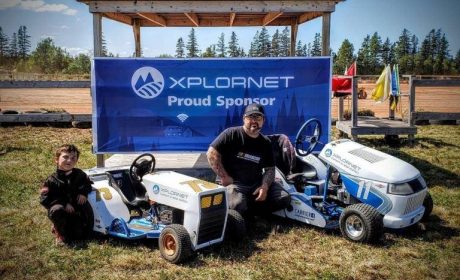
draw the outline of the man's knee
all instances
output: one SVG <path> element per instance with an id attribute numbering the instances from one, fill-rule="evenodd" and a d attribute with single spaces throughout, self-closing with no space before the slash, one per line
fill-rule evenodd
<path id="1" fill-rule="evenodd" d="M 238 186 L 233 184 L 226 186 L 226 191 L 228 198 L 228 207 L 229 209 L 233 209 L 237 211 L 241 214 L 244 214 L 247 210 L 248 209 L 247 202 L 245 197 L 242 193 L 238 191 Z"/>
<path id="2" fill-rule="evenodd" d="M 48 216 L 52 221 L 57 220 L 59 220 L 65 217 L 66 213 L 65 208 L 64 206 L 60 204 L 56 204 L 51 207 L 48 212 Z"/>

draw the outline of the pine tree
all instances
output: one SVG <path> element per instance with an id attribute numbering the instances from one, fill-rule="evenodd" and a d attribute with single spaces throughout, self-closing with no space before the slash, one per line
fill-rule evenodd
<path id="1" fill-rule="evenodd" d="M 259 35 L 258 42 L 258 47 L 259 47 L 257 51 L 259 57 L 269 57 L 270 55 L 271 50 L 270 37 L 267 30 L 264 25 Z"/>
<path id="2" fill-rule="evenodd" d="M 460 74 L 460 49 L 459 49 L 456 54 L 455 58 L 454 59 L 454 67 L 457 74 Z"/>
<path id="3" fill-rule="evenodd" d="M 185 47 L 184 42 L 182 37 L 180 37 L 177 41 L 176 46 L 176 50 L 175 57 L 180 58 L 184 58 L 185 54 Z"/>
<path id="4" fill-rule="evenodd" d="M 218 55 L 216 49 L 216 45 L 214 44 L 212 45 L 207 48 L 206 48 L 205 52 L 202 53 L 202 57 L 218 57 Z"/>
<path id="5" fill-rule="evenodd" d="M 315 35 L 311 50 L 311 56 L 321 56 L 322 47 L 321 46 L 321 37 L 320 33 L 315 33 Z"/>
<path id="6" fill-rule="evenodd" d="M 333 73 L 336 74 L 342 75 L 347 68 L 352 64 L 355 59 L 354 56 L 354 48 L 353 46 L 348 39 L 345 39 L 342 43 L 337 54 L 336 60 L 335 60 L 333 68 Z"/>
<path id="7" fill-rule="evenodd" d="M 394 50 L 395 54 L 395 59 L 399 66 L 399 72 L 402 74 L 408 74 L 412 72 L 414 68 L 414 56 L 412 52 L 414 47 L 412 44 L 411 35 L 408 30 L 404 28 L 398 40 L 395 44 Z"/>
<path id="8" fill-rule="evenodd" d="M 303 56 L 303 51 L 302 44 L 301 40 L 299 40 L 296 45 L 295 57 L 296 56 Z"/>
<path id="9" fill-rule="evenodd" d="M 258 38 L 259 40 L 259 31 L 256 31 L 256 32 L 255 36 L 254 36 L 250 46 L 249 54 L 247 54 L 251 57 L 255 57 L 259 56 L 258 53 L 259 48 L 259 43 Z"/>
<path id="10" fill-rule="evenodd" d="M 192 28 L 188 37 L 188 41 L 186 46 L 187 52 L 187 57 L 199 57 L 199 50 L 194 28 Z"/>
<path id="11" fill-rule="evenodd" d="M 284 56 L 285 57 L 290 56 L 290 36 L 289 32 L 288 27 L 284 27 L 286 28 L 282 31 L 280 38 L 280 56 Z"/>
<path id="12" fill-rule="evenodd" d="M 241 57 L 246 57 L 247 55 L 244 50 L 244 48 L 239 48 L 238 53 L 240 58 Z"/>
<path id="13" fill-rule="evenodd" d="M 364 39 L 360 49 L 358 51 L 357 62 L 357 66 L 359 70 L 360 68 L 360 74 L 370 74 L 370 64 L 371 66 L 370 52 L 369 45 L 370 41 L 370 37 L 368 34 Z"/>
<path id="14" fill-rule="evenodd" d="M 30 37 L 27 33 L 27 29 L 26 26 L 20 26 L 18 32 L 18 56 L 23 59 L 24 59 L 28 56 L 30 49 L 31 46 L 30 41 Z"/>
<path id="15" fill-rule="evenodd" d="M 18 44 L 17 33 L 13 33 L 13 35 L 10 41 L 9 48 L 9 57 L 15 59 L 17 58 L 19 53 L 18 48 Z"/>
<path id="16" fill-rule="evenodd" d="M 382 70 L 383 67 L 382 62 L 382 45 L 381 38 L 376 31 L 374 33 L 370 39 L 369 45 L 370 57 L 370 73 L 373 74 L 379 74 Z"/>
<path id="17" fill-rule="evenodd" d="M 232 32 L 229 43 L 228 49 L 228 53 L 229 57 L 236 57 L 240 56 L 239 46 L 238 43 L 238 39 L 236 33 L 232 31 Z"/>
<path id="18" fill-rule="evenodd" d="M 281 53 L 281 40 L 280 35 L 278 29 L 277 29 L 274 34 L 272 38 L 271 47 L 271 56 L 273 57 L 277 57 L 282 56 Z"/>
<path id="19" fill-rule="evenodd" d="M 217 57 L 224 57 L 226 56 L 226 52 L 225 39 L 224 33 L 221 33 L 221 34 L 218 39 L 217 48 L 216 46 Z"/>
<path id="20" fill-rule="evenodd" d="M 381 53 L 382 58 L 382 62 L 384 65 L 391 64 L 395 64 L 394 55 L 393 45 L 391 43 L 388 36 L 382 46 Z"/>
<path id="21" fill-rule="evenodd" d="M 3 31 L 1 27 L 0 28 L 0 61 L 2 61 L 2 63 L 7 56 L 8 56 L 9 52 L 9 44 L 7 35 L 3 33 Z"/>

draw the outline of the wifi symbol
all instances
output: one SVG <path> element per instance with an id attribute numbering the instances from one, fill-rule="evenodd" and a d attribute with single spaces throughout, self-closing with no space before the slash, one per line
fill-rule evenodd
<path id="1" fill-rule="evenodd" d="M 186 119 L 187 120 L 189 116 L 183 113 L 182 113 L 178 115 L 177 114 L 177 118 L 183 123 Z"/>

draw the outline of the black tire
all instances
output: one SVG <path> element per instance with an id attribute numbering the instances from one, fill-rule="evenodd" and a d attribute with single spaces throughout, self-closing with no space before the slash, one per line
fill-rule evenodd
<path id="1" fill-rule="evenodd" d="M 175 264 L 180 263 L 188 259 L 192 254 L 192 248 L 190 239 L 189 235 L 187 231 L 182 225 L 176 224 L 172 224 L 165 227 L 161 233 L 158 241 L 159 245 L 160 252 L 162 257 L 168 261 Z"/>
<path id="2" fill-rule="evenodd" d="M 234 241 L 238 241 L 242 239 L 246 236 L 247 231 L 246 230 L 246 226 L 245 221 L 241 214 L 235 210 L 231 209 L 228 210 L 227 223 L 225 233 L 225 239 L 228 239 Z"/>
<path id="3" fill-rule="evenodd" d="M 364 243 L 373 243 L 379 241 L 383 233 L 383 217 L 376 209 L 366 204 L 359 203 L 348 206 L 341 214 L 339 222 L 342 235 L 352 241 Z"/>
<path id="4" fill-rule="evenodd" d="M 433 200 L 429 192 L 427 192 L 423 202 L 423 206 L 425 207 L 425 211 L 422 218 L 422 221 L 427 220 L 427 219 L 431 213 L 433 209 Z"/>

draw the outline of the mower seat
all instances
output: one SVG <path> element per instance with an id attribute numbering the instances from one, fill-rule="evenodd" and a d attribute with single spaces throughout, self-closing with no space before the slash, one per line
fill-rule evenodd
<path id="1" fill-rule="evenodd" d="M 275 134 L 273 135 L 267 135 L 271 142 L 275 160 L 275 165 L 277 168 L 286 179 L 288 183 L 294 184 L 302 181 L 314 179 L 317 175 L 316 171 L 312 166 L 295 155 L 295 150 L 292 144 L 287 136 L 283 134 Z"/>
<path id="2" fill-rule="evenodd" d="M 135 182 L 131 182 L 131 179 L 129 177 L 129 170 L 115 170 L 106 172 L 109 179 L 109 185 L 117 191 L 121 197 L 123 202 L 128 206 L 131 206 L 135 208 L 139 207 L 147 210 L 150 206 L 145 187 L 140 183 Z"/>

